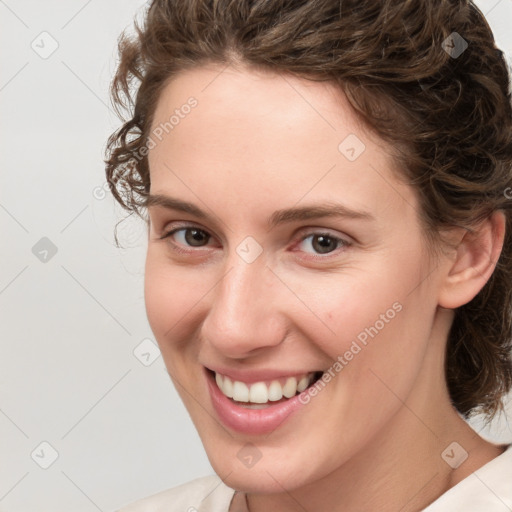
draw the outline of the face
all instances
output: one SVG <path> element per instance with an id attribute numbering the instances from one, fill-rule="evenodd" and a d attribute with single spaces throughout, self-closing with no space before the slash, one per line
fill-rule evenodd
<path id="1" fill-rule="evenodd" d="M 418 201 L 413 190 L 399 181 L 388 146 L 364 129 L 351 110 L 343 94 L 332 85 L 255 71 L 211 66 L 183 72 L 163 90 L 154 117 L 149 158 L 151 181 L 150 217 L 145 288 L 147 315 L 169 372 L 197 428 L 214 469 L 231 487 L 253 491 L 270 491 L 307 485 L 340 469 L 361 454 L 387 430 L 403 405 L 395 396 L 412 396 L 424 366 L 436 305 L 437 280 L 418 218 Z"/>

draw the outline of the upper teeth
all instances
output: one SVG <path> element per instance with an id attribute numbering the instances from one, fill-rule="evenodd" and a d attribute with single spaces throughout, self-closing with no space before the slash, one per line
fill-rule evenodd
<path id="1" fill-rule="evenodd" d="M 239 381 L 233 381 L 228 377 L 215 372 L 215 376 L 216 382 L 219 388 L 225 396 L 239 402 L 266 403 L 269 401 L 278 401 L 284 397 L 290 398 L 303 391 L 310 385 L 315 374 L 312 373 L 297 377 L 291 377 L 284 379 L 283 384 L 278 380 L 273 380 L 268 383 L 263 381 L 249 384 Z"/>

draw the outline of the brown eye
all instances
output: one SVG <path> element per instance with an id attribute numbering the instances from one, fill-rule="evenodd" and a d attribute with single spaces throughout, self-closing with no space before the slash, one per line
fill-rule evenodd
<path id="1" fill-rule="evenodd" d="M 348 245 L 348 243 L 341 239 L 327 233 L 313 233 L 303 238 L 300 244 L 301 250 L 307 253 L 314 254 L 327 254 L 332 252 L 341 247 Z"/>
<path id="2" fill-rule="evenodd" d="M 203 230 L 195 227 L 191 227 L 189 228 L 181 228 L 175 229 L 164 235 L 162 238 L 171 238 L 179 245 L 193 247 L 201 247 L 207 245 L 210 240 L 211 236 L 210 234 Z"/>
<path id="3" fill-rule="evenodd" d="M 312 246 L 315 251 L 321 254 L 328 253 L 336 249 L 338 245 L 338 240 L 332 237 L 325 235 L 313 235 L 312 242 Z"/>
<path id="4" fill-rule="evenodd" d="M 193 228 L 187 228 L 179 231 L 185 231 L 184 239 L 188 245 L 196 247 L 206 245 L 210 239 L 210 235 L 204 231 L 199 229 Z"/>

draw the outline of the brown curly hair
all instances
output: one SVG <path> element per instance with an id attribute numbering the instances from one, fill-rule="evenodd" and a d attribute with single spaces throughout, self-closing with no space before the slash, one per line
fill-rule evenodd
<path id="1" fill-rule="evenodd" d="M 437 243 L 442 229 L 457 226 L 471 230 L 497 209 L 506 213 L 506 233 L 502 253 L 491 278 L 472 301 L 457 309 L 446 347 L 446 377 L 451 399 L 457 410 L 466 418 L 479 411 L 490 417 L 503 408 L 502 399 L 512 385 L 512 196 L 506 192 L 512 188 L 512 112 L 509 71 L 503 54 L 495 45 L 492 32 L 480 10 L 470 1 L 464 0 L 221 0 L 153 0 L 134 36 L 123 34 L 119 41 L 120 62 L 111 87 L 113 103 L 120 115 L 127 110 L 130 114 L 120 129 L 109 137 L 106 154 L 106 175 L 115 199 L 127 210 L 142 216 L 150 182 L 147 154 L 152 118 L 160 93 L 170 78 L 183 71 L 209 62 L 226 65 L 241 63 L 253 67 L 339 85 L 362 120 L 378 135 L 398 149 L 396 159 L 401 178 L 417 190 L 426 234 Z"/>

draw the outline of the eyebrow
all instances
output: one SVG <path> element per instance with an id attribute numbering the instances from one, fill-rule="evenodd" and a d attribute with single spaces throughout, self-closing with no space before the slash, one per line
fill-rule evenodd
<path id="1" fill-rule="evenodd" d="M 355 210 L 341 204 L 333 202 L 323 202 L 319 204 L 306 205 L 301 207 L 293 207 L 275 211 L 270 217 L 268 221 L 269 229 L 285 223 L 308 220 L 327 217 L 338 217 L 369 221 L 376 219 L 369 211 Z M 184 201 L 168 196 L 160 194 L 151 194 L 146 197 L 144 205 L 147 208 L 154 206 L 175 210 L 190 214 L 202 219 L 209 219 L 210 217 L 207 213 L 192 203 Z"/>

